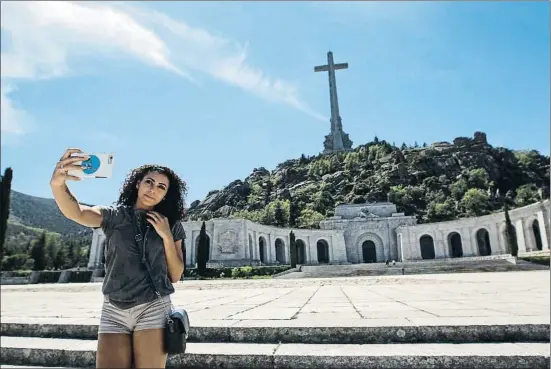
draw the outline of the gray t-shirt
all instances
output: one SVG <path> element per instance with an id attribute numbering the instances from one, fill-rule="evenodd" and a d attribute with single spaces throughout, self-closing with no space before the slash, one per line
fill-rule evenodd
<path id="1" fill-rule="evenodd" d="M 120 308 L 127 309 L 143 303 L 150 302 L 157 298 L 146 269 L 141 261 L 142 255 L 143 241 L 136 243 L 135 238 L 134 211 L 131 207 L 122 206 L 101 206 L 100 210 L 103 216 L 103 221 L 100 226 L 106 235 L 105 250 L 105 276 L 102 291 L 109 301 Z M 162 296 L 170 295 L 175 291 L 168 275 L 168 270 L 163 241 L 152 226 L 147 233 L 146 249 L 146 257 L 149 262 L 156 287 Z M 185 234 L 182 224 L 178 220 L 171 229 L 175 243 L 178 239 L 185 243 Z"/>

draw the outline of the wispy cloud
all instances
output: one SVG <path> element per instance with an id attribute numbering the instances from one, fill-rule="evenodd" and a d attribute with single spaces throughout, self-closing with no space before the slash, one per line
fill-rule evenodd
<path id="1" fill-rule="evenodd" d="M 8 83 L 1 83 L 0 88 L 0 118 L 3 144 L 5 142 L 8 135 L 20 136 L 27 133 L 33 129 L 33 120 L 25 111 L 15 106 L 13 102 L 10 98 L 10 95 L 14 90 Z"/>
<path id="2" fill-rule="evenodd" d="M 10 51 L 2 52 L 2 77 L 8 78 L 29 79 L 56 78 L 71 73 L 70 62 L 96 55 L 101 56 L 131 56 L 153 66 L 166 69 L 184 76 L 188 75 L 169 61 L 169 50 L 162 40 L 152 32 L 138 23 L 128 15 L 111 7 L 98 4 L 62 2 L 26 2 L 15 1 L 1 3 L 1 28 L 9 33 L 11 41 Z"/>
<path id="3" fill-rule="evenodd" d="M 1 29 L 9 39 L 8 51 L 2 48 L 1 59 L 2 66 L 1 75 L 3 84 L 8 80 L 12 86 L 19 80 L 38 80 L 71 76 L 79 73 L 79 66 L 103 58 L 119 59 L 132 58 L 154 67 L 164 69 L 194 82 L 196 78 L 190 73 L 200 72 L 222 82 L 230 84 L 267 100 L 287 105 L 321 120 L 327 119 L 310 109 L 298 96 L 297 87 L 290 83 L 280 79 L 268 77 L 262 70 L 247 63 L 247 44 L 242 45 L 237 42 L 216 36 L 206 30 L 192 27 L 181 21 L 173 19 L 162 13 L 151 11 L 125 4 L 109 4 L 90 2 L 53 2 L 1 1 Z M 23 133 L 20 122 L 23 116 L 29 117 L 25 112 L 13 108 L 8 91 L 2 89 L 2 111 L 7 106 L 8 113 L 2 113 L 2 133 Z"/>
<path id="4" fill-rule="evenodd" d="M 296 86 L 288 81 L 267 76 L 260 68 L 252 66 L 247 63 L 248 49 L 248 43 L 241 44 L 235 41 L 213 35 L 206 30 L 192 27 L 181 21 L 177 21 L 160 12 L 147 12 L 141 9 L 133 8 L 128 8 L 130 13 L 145 24 L 152 27 L 159 36 L 170 46 L 171 56 L 178 65 L 182 64 L 190 69 L 205 73 L 216 79 L 242 89 L 267 100 L 285 104 L 323 121 L 327 120 L 327 118 L 313 111 L 299 98 Z"/>

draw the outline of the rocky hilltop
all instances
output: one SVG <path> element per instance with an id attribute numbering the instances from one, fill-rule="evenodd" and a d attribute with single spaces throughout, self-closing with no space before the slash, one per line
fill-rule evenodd
<path id="1" fill-rule="evenodd" d="M 348 152 L 299 158 L 281 163 L 271 172 L 264 168 L 256 168 L 245 180 L 235 180 L 223 189 L 209 192 L 204 201 L 195 201 L 189 207 L 187 217 L 191 220 L 205 220 L 224 217 L 243 218 L 270 225 L 316 228 L 320 220 L 332 215 L 336 205 L 343 203 L 361 203 L 383 201 L 392 201 L 405 215 L 416 215 L 420 223 L 450 220 L 470 216 L 478 216 L 501 210 L 506 201 L 511 207 L 522 206 L 549 197 L 550 159 L 534 150 L 514 151 L 501 147 L 494 147 L 488 144 L 485 133 L 476 132 L 473 137 L 458 137 L 451 142 L 437 142 L 430 145 L 397 146 L 377 138 Z"/>

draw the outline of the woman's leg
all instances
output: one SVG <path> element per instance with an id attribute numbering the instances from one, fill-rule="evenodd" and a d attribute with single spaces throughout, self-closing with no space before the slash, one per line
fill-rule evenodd
<path id="1" fill-rule="evenodd" d="M 146 329 L 134 332 L 133 339 L 134 368 L 165 368 L 167 356 L 168 355 L 164 352 L 163 341 L 164 328 L 160 329 Z"/>
<path id="2" fill-rule="evenodd" d="M 132 364 L 132 336 L 131 323 L 132 325 L 130 310 L 119 309 L 106 301 L 103 304 L 99 326 L 98 343 L 96 357 L 96 368 L 131 368 Z"/>
<path id="3" fill-rule="evenodd" d="M 98 344 L 96 358 L 96 368 L 131 368 L 132 360 L 132 337 L 130 334 L 120 333 L 100 333 L 98 336 Z"/>
<path id="4" fill-rule="evenodd" d="M 136 307 L 134 312 L 136 319 L 136 323 L 133 336 L 133 351 L 135 368 L 165 368 L 167 355 L 164 351 L 164 328 L 166 324 L 166 313 L 165 306 L 170 307 L 170 298 L 167 296 L 163 298 L 165 305 L 157 299 L 149 303 Z"/>

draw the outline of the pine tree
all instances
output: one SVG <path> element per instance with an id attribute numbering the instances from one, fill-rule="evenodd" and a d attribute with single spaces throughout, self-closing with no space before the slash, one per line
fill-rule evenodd
<path id="1" fill-rule="evenodd" d="M 81 261 L 83 263 L 81 264 L 87 265 L 89 261 L 90 257 L 91 247 L 91 245 L 86 245 L 84 254 L 83 252 L 82 254 L 82 247 L 80 247 L 78 248 L 79 252 L 79 257 L 80 255 L 79 261 L 79 265 Z"/>
<path id="2" fill-rule="evenodd" d="M 46 237 L 45 250 L 46 248 L 46 269 L 49 269 L 54 268 L 54 265 L 58 249 L 57 245 L 56 245 L 54 240 L 50 237 Z"/>
<path id="3" fill-rule="evenodd" d="M 75 242 L 72 240 L 71 239 L 68 243 L 67 252 L 67 259 L 68 267 L 70 268 L 74 267 L 76 263 L 75 260 Z"/>
<path id="4" fill-rule="evenodd" d="M 0 260 L 3 254 L 5 237 L 7 229 L 7 224 L 9 215 L 11 184 L 13 177 L 13 172 L 11 168 L 6 168 L 3 176 L 0 183 L 0 197 L 1 195 L 0 202 Z"/>
<path id="5" fill-rule="evenodd" d="M 67 255 L 65 248 L 61 247 L 60 247 L 57 252 L 54 259 L 53 264 L 54 269 L 57 270 L 61 269 L 65 266 L 66 266 L 68 260 Z"/>
<path id="6" fill-rule="evenodd" d="M 197 250 L 197 271 L 200 276 L 204 276 L 206 269 L 207 258 L 208 252 L 208 240 L 206 232 L 206 225 L 203 221 L 200 232 Z"/>
<path id="7" fill-rule="evenodd" d="M 290 254 L 291 264 L 291 268 L 296 268 L 297 260 L 297 254 L 296 239 L 293 231 L 291 231 L 289 236 L 290 242 Z"/>
<path id="8" fill-rule="evenodd" d="M 511 253 L 511 255 L 516 257 L 518 254 L 518 243 L 515 230 L 509 216 L 508 208 L 508 204 L 506 202 L 504 205 L 505 218 L 505 222 L 506 226 L 505 231 L 508 245 L 509 245 Z"/>
<path id="9" fill-rule="evenodd" d="M 299 218 L 300 214 L 300 210 L 296 201 L 294 198 L 290 198 L 289 211 L 289 226 L 292 227 L 296 227 L 297 225 L 297 219 Z"/>
<path id="10" fill-rule="evenodd" d="M 35 243 L 32 248 L 31 253 L 31 257 L 34 261 L 33 270 L 37 271 L 41 271 L 45 269 L 46 265 L 46 231 L 44 231 L 39 238 Z"/>
<path id="11" fill-rule="evenodd" d="M 281 205 L 281 203 L 277 202 L 274 211 L 274 215 L 275 225 L 279 227 L 281 227 L 285 226 L 284 212 L 283 209 Z"/>

